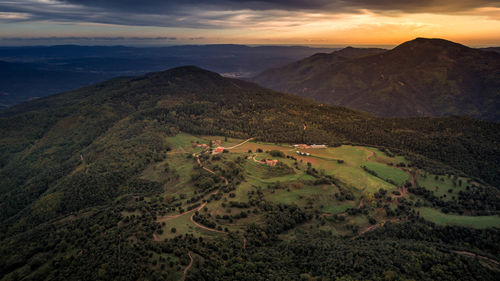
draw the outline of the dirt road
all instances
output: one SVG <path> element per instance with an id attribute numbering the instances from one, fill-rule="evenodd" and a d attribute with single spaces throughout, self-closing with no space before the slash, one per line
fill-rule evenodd
<path id="1" fill-rule="evenodd" d="M 197 226 L 198 227 L 204 229 L 208 231 L 220 233 L 227 234 L 226 232 L 210 228 L 200 224 L 195 221 L 193 217 L 194 217 L 194 214 L 192 214 L 190 218 L 191 222 Z"/>
<path id="2" fill-rule="evenodd" d="M 471 252 L 463 251 L 452 251 L 455 253 L 461 255 L 469 256 L 470 257 L 479 259 L 495 264 L 496 266 L 500 266 L 500 262 L 497 261 L 484 256 L 481 256 Z"/>
<path id="3" fill-rule="evenodd" d="M 403 187 L 398 188 L 398 190 L 400 193 L 400 195 L 392 195 L 393 198 L 399 198 L 404 197 L 407 193 L 408 192 L 407 187 L 403 186 Z"/>
<path id="4" fill-rule="evenodd" d="M 204 166 L 202 164 L 199 158 L 199 155 L 196 155 L 197 160 L 197 164 L 198 163 L 200 167 L 206 171 L 215 175 L 217 175 L 216 173 L 208 168 L 207 168 Z M 228 179 L 222 176 L 219 177 L 223 180 L 224 180 L 226 186 L 227 185 L 229 184 Z"/>
<path id="5" fill-rule="evenodd" d="M 153 233 L 153 240 L 156 241 L 160 241 L 160 240 L 156 234 L 157 233 Z"/>
<path id="6" fill-rule="evenodd" d="M 368 160 L 376 154 L 372 151 L 367 149 L 368 148 L 362 147 L 361 148 L 369 153 L 370 154 L 366 156 L 366 161 L 370 161 Z"/>
<path id="7" fill-rule="evenodd" d="M 228 149 L 233 149 L 242 145 L 249 141 L 253 140 L 255 138 L 251 137 L 253 138 L 250 138 L 238 144 L 231 147 L 227 147 L 226 149 L 226 147 L 223 149 L 230 150 Z"/>
<path id="8" fill-rule="evenodd" d="M 193 258 L 190 252 L 188 252 L 188 255 L 190 259 L 190 262 L 184 270 L 183 272 L 183 276 L 182 280 L 184 281 L 186 277 L 187 272 L 191 267 L 193 263 Z"/>

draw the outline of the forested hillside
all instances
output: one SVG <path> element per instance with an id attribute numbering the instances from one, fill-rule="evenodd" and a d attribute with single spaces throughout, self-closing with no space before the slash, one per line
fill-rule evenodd
<path id="1" fill-rule="evenodd" d="M 242 45 L 225 44 L 227 45 L 194 45 L 159 47 L 94 46 L 65 45 L 49 46 L 15 47 L 0 47 L 0 108 L 5 108 L 25 101 L 71 90 L 119 76 L 134 76 L 179 66 L 193 64 L 233 77 L 250 77 L 268 68 L 286 64 L 318 52 L 333 51 L 328 48 L 314 48 L 298 46 L 257 46 L 253 47 Z"/>
<path id="2" fill-rule="evenodd" d="M 0 275 L 2 280 L 182 280 L 184 274 L 187 280 L 270 280 L 327 279 L 352 280 L 445 279 L 494 280 L 498 278 L 498 242 L 500 124 L 463 117 L 429 118 L 381 118 L 339 106 L 330 106 L 263 88 L 255 84 L 229 78 L 195 67 L 182 67 L 132 78 L 118 78 L 69 92 L 26 102 L 0 112 Z M 427 215 L 437 211 L 443 220 L 461 219 L 456 226 L 429 222 Z M 299 151 L 290 144 L 328 144 L 324 150 Z M 225 146 L 220 154 L 211 154 L 216 146 L 204 143 L 217 139 Z M 486 259 L 472 259 L 462 252 L 478 254 Z M 275 166 L 265 164 L 268 159 L 278 160 Z M 485 223 L 468 223 L 478 218 Z"/>
<path id="3" fill-rule="evenodd" d="M 365 111 L 381 116 L 394 117 L 467 115 L 477 118 L 496 121 L 500 120 L 498 112 L 499 105 L 500 73 L 500 53 L 472 48 L 441 39 L 418 38 L 402 44 L 391 50 L 385 51 L 367 49 L 363 51 L 350 49 L 356 56 L 343 56 L 341 50 L 328 54 L 318 54 L 283 67 L 271 69 L 256 76 L 253 81 L 269 88 L 309 98 L 332 105 L 340 105 Z"/>

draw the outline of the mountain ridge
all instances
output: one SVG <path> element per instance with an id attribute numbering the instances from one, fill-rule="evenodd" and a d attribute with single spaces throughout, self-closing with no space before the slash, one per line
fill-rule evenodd
<path id="1" fill-rule="evenodd" d="M 343 60 L 335 60 L 329 55 L 330 61 L 323 57 L 318 62 L 312 61 L 313 57 L 276 69 L 266 71 L 255 77 L 253 81 L 270 88 L 311 98 L 317 101 L 355 108 L 382 116 L 397 116 L 401 117 L 421 116 L 469 115 L 479 118 L 498 121 L 500 116 L 496 109 L 499 105 L 500 71 L 500 55 L 493 52 L 487 52 L 467 47 L 463 45 L 442 39 L 418 38 L 401 44 L 393 49 L 376 54 Z M 297 73 L 297 69 L 307 69 L 310 71 Z"/>

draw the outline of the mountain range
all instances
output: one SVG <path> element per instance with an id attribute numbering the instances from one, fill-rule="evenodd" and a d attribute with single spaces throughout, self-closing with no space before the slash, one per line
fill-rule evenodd
<path id="1" fill-rule="evenodd" d="M 0 47 L 0 108 L 11 106 L 24 101 L 70 90 L 118 76 L 133 76 L 184 65 L 197 65 L 233 77 L 249 77 L 268 68 L 286 64 L 318 52 L 332 51 L 332 48 L 314 48 L 298 46 L 265 46 L 251 47 L 243 45 L 195 45 L 160 47 L 90 46 L 62 45 L 60 46 Z"/>
<path id="2" fill-rule="evenodd" d="M 266 70 L 252 79 L 256 82 L 269 88 L 313 99 L 320 102 L 332 105 L 340 105 L 369 112 L 380 116 L 393 117 L 426 116 L 467 115 L 477 118 L 496 121 L 500 120 L 499 110 L 500 106 L 500 54 L 491 49 L 475 49 L 441 39 L 418 38 L 402 44 L 390 50 L 348 48 L 326 54 L 318 54 L 282 67 Z"/>

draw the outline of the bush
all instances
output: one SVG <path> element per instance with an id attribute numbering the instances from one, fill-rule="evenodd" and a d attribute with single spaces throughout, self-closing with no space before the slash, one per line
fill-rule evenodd
<path id="1" fill-rule="evenodd" d="M 269 154 L 274 157 L 285 157 L 285 155 L 282 151 L 276 150 L 273 150 L 269 151 Z"/>

